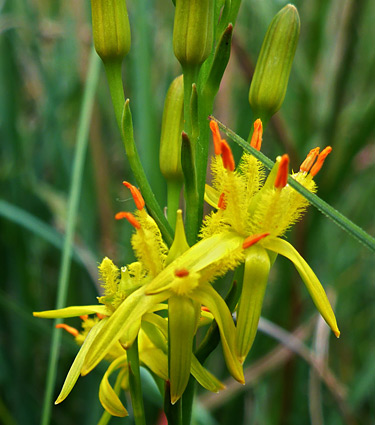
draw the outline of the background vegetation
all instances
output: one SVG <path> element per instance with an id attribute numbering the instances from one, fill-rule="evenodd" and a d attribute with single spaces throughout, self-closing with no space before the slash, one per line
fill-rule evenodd
<path id="1" fill-rule="evenodd" d="M 90 1 L 2 0 L 0 4 L 0 270 L 0 422 L 5 425 L 40 423 L 53 322 L 32 318 L 32 312 L 51 308 L 55 305 L 74 149 L 91 44 Z M 342 335 L 337 341 L 320 322 L 308 294 L 291 264 L 279 258 L 273 271 L 262 314 L 275 325 L 264 322 L 246 366 L 247 385 L 243 387 L 228 379 L 227 390 L 218 395 L 201 394 L 195 411 L 196 423 L 209 424 L 313 425 L 373 424 L 375 419 L 375 271 L 373 254 L 355 241 L 311 207 L 309 213 L 288 237 L 314 269 L 336 304 L 336 314 Z M 262 150 L 271 158 L 288 151 L 295 170 L 311 147 L 330 145 L 335 149 L 317 178 L 320 196 L 371 234 L 375 234 L 374 214 L 375 204 L 375 47 L 375 3 L 369 0 L 296 0 L 301 18 L 301 36 L 284 105 L 265 132 Z M 130 226 L 114 221 L 115 211 L 134 208 L 132 202 L 121 183 L 125 178 L 133 182 L 117 129 L 102 67 L 91 122 L 68 293 L 68 305 L 92 304 L 98 294 L 96 264 L 106 254 L 122 265 L 132 259 L 129 244 Z M 124 66 L 126 96 L 132 99 L 135 134 L 144 164 L 161 204 L 165 202 L 165 189 L 158 170 L 158 144 L 163 103 L 169 82 L 181 72 L 172 48 L 173 3 L 165 0 L 127 0 L 133 37 L 132 48 Z M 246 139 L 252 121 L 247 95 L 253 68 L 267 27 L 273 16 L 287 2 L 280 0 L 243 0 L 235 31 L 231 59 L 215 105 L 215 116 Z M 80 381 L 66 401 L 52 410 L 52 424 L 95 424 L 102 412 L 97 396 L 98 386 L 103 370 L 97 370 Z M 58 369 L 56 396 L 77 350 L 71 337 L 64 334 Z M 151 424 L 159 423 L 161 399 L 145 372 L 146 407 Z M 208 368 L 225 381 L 227 374 L 219 348 L 209 359 Z M 130 419 L 114 420 L 112 424 L 131 423 Z"/>

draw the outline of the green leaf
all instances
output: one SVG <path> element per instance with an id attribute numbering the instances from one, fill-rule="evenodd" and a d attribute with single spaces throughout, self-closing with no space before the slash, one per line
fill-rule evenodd
<path id="1" fill-rule="evenodd" d="M 315 274 L 307 263 L 291 244 L 285 240 L 278 238 L 265 238 L 262 242 L 263 247 L 282 255 L 294 263 L 295 266 L 305 284 L 318 310 L 324 319 L 331 328 L 338 338 L 340 334 L 339 328 L 338 330 L 336 319 L 331 306 L 324 290 L 320 282 Z"/>
<path id="2" fill-rule="evenodd" d="M 83 343 L 69 371 L 65 380 L 61 391 L 58 397 L 55 402 L 55 404 L 59 404 L 66 398 L 73 388 L 81 372 L 81 370 L 86 354 L 95 338 L 98 333 L 104 325 L 107 319 L 104 319 L 99 322 L 91 329 Z"/>
<path id="3" fill-rule="evenodd" d="M 106 306 L 98 305 L 91 305 L 87 306 L 72 306 L 60 309 L 43 311 L 41 312 L 33 312 L 33 316 L 43 318 L 65 318 L 76 317 L 87 314 L 89 315 L 98 313 L 106 316 L 111 314 L 111 313 Z"/>
<path id="4" fill-rule="evenodd" d="M 120 357 L 113 361 L 106 371 L 100 384 L 99 391 L 99 398 L 102 405 L 105 410 L 113 416 L 122 417 L 128 416 L 128 412 L 123 405 L 115 391 L 110 384 L 108 378 L 113 372 L 119 368 L 125 368 L 127 365 L 127 359 L 126 355 Z M 123 374 L 120 373 L 117 379 L 123 379 Z"/>
<path id="5" fill-rule="evenodd" d="M 321 212 L 333 221 L 337 225 L 347 232 L 352 237 L 364 245 L 372 251 L 375 252 L 375 238 L 370 235 L 361 228 L 324 201 L 316 195 L 312 193 L 291 177 L 288 177 L 288 184 L 303 196 Z M 242 149 L 251 154 L 260 161 L 261 161 L 270 171 L 275 163 L 262 153 L 253 148 L 243 139 L 236 134 L 215 118 L 210 117 L 217 122 L 221 129 L 228 137 L 239 145 Z"/>

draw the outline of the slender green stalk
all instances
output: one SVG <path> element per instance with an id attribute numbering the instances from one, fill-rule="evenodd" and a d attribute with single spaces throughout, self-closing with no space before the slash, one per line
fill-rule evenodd
<path id="1" fill-rule="evenodd" d="M 61 264 L 59 276 L 56 309 L 65 307 L 68 288 L 68 278 L 69 276 L 75 226 L 79 203 L 82 183 L 83 172 L 88 140 L 89 127 L 94 99 L 96 89 L 99 75 L 100 63 L 99 59 L 94 50 L 92 49 L 81 110 L 76 141 L 76 146 L 73 167 L 73 172 L 70 189 L 66 230 L 66 234 L 62 254 Z M 41 422 L 42 425 L 46 425 L 50 422 L 53 392 L 55 384 L 57 367 L 58 356 L 61 340 L 61 332 L 55 328 L 52 336 L 51 349 L 48 367 L 46 390 L 44 398 Z M 61 322 L 61 320 L 56 320 L 55 324 Z"/>
<path id="2" fill-rule="evenodd" d="M 195 396 L 196 392 L 196 382 L 195 378 L 191 375 L 190 376 L 189 381 L 187 386 L 182 397 L 182 425 L 190 425 L 191 423 L 192 413 L 192 409 Z"/>
<path id="3" fill-rule="evenodd" d="M 180 399 L 173 405 L 171 404 L 170 399 L 170 385 L 169 381 L 167 381 L 165 386 L 164 405 L 164 411 L 168 421 L 168 425 L 182 425 L 182 416 L 181 403 L 181 399 Z"/>
<path id="4" fill-rule="evenodd" d="M 136 425 L 146 425 L 145 415 L 144 408 L 141 383 L 139 364 L 138 343 L 138 339 L 137 337 L 131 347 L 127 351 L 127 356 L 129 367 L 129 383 L 132 402 L 133 412 Z"/>
<path id="5" fill-rule="evenodd" d="M 107 79 L 109 86 L 112 101 L 114 108 L 116 119 L 119 129 L 121 129 L 122 125 L 122 113 L 125 100 L 122 78 L 121 67 L 121 62 L 116 61 L 114 62 L 108 62 L 104 63 L 106 74 Z"/>
<path id="6" fill-rule="evenodd" d="M 288 179 L 288 184 L 302 195 L 313 205 L 320 211 L 329 218 L 337 225 L 347 232 L 348 234 L 371 250 L 375 252 L 375 238 L 370 235 L 361 228 L 324 201 L 316 195 L 310 192 L 294 179 L 290 177 Z M 267 157 L 262 153 L 253 148 L 245 141 L 219 121 L 212 117 L 218 124 L 224 133 L 247 152 L 251 154 L 265 165 L 268 169 L 272 169 L 274 162 Z"/>
<path id="7" fill-rule="evenodd" d="M 139 157 L 137 149 L 134 141 L 132 117 L 129 104 L 129 99 L 127 99 L 123 108 L 122 127 L 122 136 L 129 163 L 135 178 L 140 188 L 150 213 L 157 223 L 166 243 L 170 246 L 173 240 L 173 231 L 162 211 L 149 184 Z"/>

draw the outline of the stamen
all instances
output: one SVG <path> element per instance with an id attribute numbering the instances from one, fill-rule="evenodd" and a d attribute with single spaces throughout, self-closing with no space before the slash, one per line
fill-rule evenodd
<path id="1" fill-rule="evenodd" d="M 88 315 L 81 315 L 80 318 L 81 320 L 86 321 L 88 319 Z"/>
<path id="2" fill-rule="evenodd" d="M 310 170 L 314 163 L 316 158 L 319 154 L 320 149 L 318 146 L 310 151 L 306 158 L 303 162 L 300 167 L 300 171 L 303 172 L 307 172 Z"/>
<path id="3" fill-rule="evenodd" d="M 134 216 L 134 215 L 128 212 L 120 212 L 115 215 L 115 219 L 118 220 L 123 219 L 125 218 L 134 228 L 139 229 L 141 228 L 141 226 L 137 219 Z"/>
<path id="4" fill-rule="evenodd" d="M 235 164 L 232 152 L 230 147 L 226 141 L 222 139 L 221 146 L 221 154 L 223 162 L 224 168 L 228 170 L 229 171 L 234 171 L 235 167 Z"/>
<path id="5" fill-rule="evenodd" d="M 255 244 L 262 239 L 269 235 L 271 233 L 264 233 L 262 234 L 252 235 L 246 238 L 243 243 L 242 246 L 243 249 L 249 248 L 251 246 Z"/>
<path id="6" fill-rule="evenodd" d="M 325 160 L 327 156 L 331 153 L 332 149 L 330 146 L 327 146 L 319 155 L 317 160 L 315 164 L 312 168 L 310 172 L 311 176 L 313 177 L 319 172 L 322 167 Z"/>
<path id="7" fill-rule="evenodd" d="M 222 193 L 221 194 L 219 198 L 218 205 L 218 209 L 223 210 L 225 210 L 227 205 L 226 204 L 225 198 L 225 194 L 224 192 Z"/>
<path id="8" fill-rule="evenodd" d="M 189 275 L 189 271 L 186 269 L 182 269 L 178 270 L 174 270 L 176 271 L 174 273 L 176 277 L 181 277 L 179 278 L 186 277 Z"/>
<path id="9" fill-rule="evenodd" d="M 216 155 L 220 155 L 222 152 L 222 141 L 218 125 L 216 121 L 211 120 L 210 123 L 210 128 L 212 132 L 214 145 L 214 150 Z"/>
<path id="10" fill-rule="evenodd" d="M 145 202 L 139 190 L 134 186 L 129 183 L 130 182 L 123 181 L 123 183 L 130 191 L 135 203 L 138 210 L 142 210 L 144 208 L 145 204 Z"/>
<path id="11" fill-rule="evenodd" d="M 97 317 L 101 320 L 105 318 L 106 316 L 100 313 L 96 313 Z"/>
<path id="12" fill-rule="evenodd" d="M 63 323 L 61 323 L 56 325 L 56 328 L 61 328 L 65 330 L 69 333 L 75 337 L 79 334 L 79 331 L 76 329 L 75 328 Z"/>
<path id="13" fill-rule="evenodd" d="M 250 145 L 257 150 L 260 151 L 262 142 L 263 128 L 262 121 L 258 118 L 254 123 L 254 131 L 251 140 Z"/>
<path id="14" fill-rule="evenodd" d="M 288 177 L 289 160 L 289 156 L 285 153 L 281 158 L 274 185 L 276 189 L 281 189 L 286 186 Z"/>
<path id="15" fill-rule="evenodd" d="M 201 310 L 206 312 L 210 312 L 209 308 L 204 306 L 201 306 Z"/>

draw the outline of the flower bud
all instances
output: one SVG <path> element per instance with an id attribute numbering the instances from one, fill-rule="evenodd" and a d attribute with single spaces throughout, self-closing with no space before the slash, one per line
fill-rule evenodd
<path id="1" fill-rule="evenodd" d="M 125 0 L 91 0 L 92 16 L 92 24 L 94 44 L 96 50 L 103 62 L 114 61 L 122 61 L 130 49 L 131 36 L 127 10 Z"/>
<path id="2" fill-rule="evenodd" d="M 267 122 L 280 108 L 284 100 L 291 68 L 299 37 L 300 27 L 300 22 L 297 9 L 293 5 L 289 4 L 282 8 L 273 19 L 267 31 L 257 62 L 249 93 L 249 99 L 250 105 L 254 113 L 254 118 L 261 118 L 263 122 Z"/>
<path id="3" fill-rule="evenodd" d="M 166 180 L 179 181 L 183 181 L 183 174 L 181 164 L 181 134 L 184 124 L 184 113 L 183 100 L 184 96 L 183 77 L 182 75 L 173 80 L 170 86 L 166 96 L 163 113 L 159 157 L 161 171 Z"/>
<path id="4" fill-rule="evenodd" d="M 177 0 L 174 20 L 173 41 L 174 53 L 177 58 L 183 67 L 188 66 L 198 66 L 202 64 L 209 55 L 211 51 L 213 42 L 213 28 L 214 6 L 213 0 Z"/>

